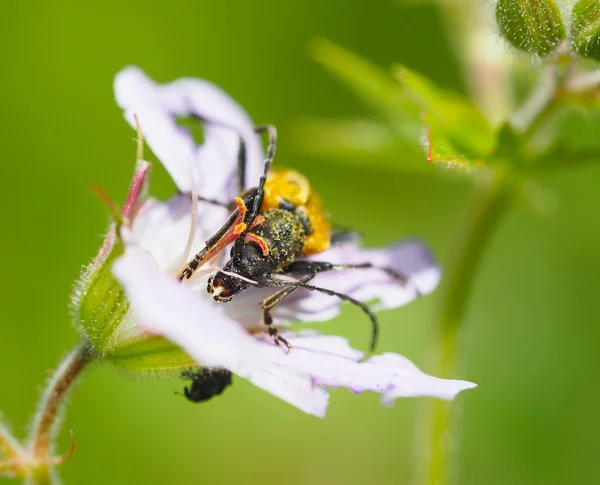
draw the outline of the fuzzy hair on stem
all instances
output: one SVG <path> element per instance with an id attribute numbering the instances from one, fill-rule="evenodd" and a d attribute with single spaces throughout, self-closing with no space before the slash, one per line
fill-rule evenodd
<path id="1" fill-rule="evenodd" d="M 33 483 L 39 484 L 44 483 L 56 483 L 56 478 L 53 469 L 57 461 L 52 458 L 52 446 L 60 428 L 67 397 L 86 366 L 93 358 L 93 354 L 87 341 L 82 341 L 68 354 L 60 364 L 46 386 L 32 421 L 28 450 L 34 462 L 39 464 L 33 472 L 34 479 Z"/>

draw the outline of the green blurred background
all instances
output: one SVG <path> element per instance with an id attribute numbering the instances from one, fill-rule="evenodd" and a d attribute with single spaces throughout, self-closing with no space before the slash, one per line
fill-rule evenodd
<path id="1" fill-rule="evenodd" d="M 322 194 L 336 222 L 363 231 L 368 245 L 379 245 L 417 234 L 430 243 L 443 264 L 452 259 L 452 244 L 473 194 L 470 182 L 405 173 L 390 165 L 389 170 L 306 157 L 293 132 L 297 120 L 365 114 L 365 107 L 307 54 L 311 39 L 323 35 L 385 67 L 397 61 L 426 74 L 447 88 L 464 90 L 457 62 L 450 50 L 435 6 L 400 7 L 390 0 L 281 2 L 276 0 L 83 2 L 34 0 L 4 3 L 0 20 L 2 116 L 1 239 L 0 409 L 21 438 L 46 377 L 77 337 L 67 318 L 68 295 L 80 269 L 97 252 L 107 220 L 106 211 L 88 189 L 95 183 L 122 201 L 131 175 L 135 151 L 134 135 L 113 101 L 112 78 L 125 64 L 137 64 L 160 82 L 186 75 L 211 79 L 232 94 L 259 123 L 272 122 L 281 130 L 278 162 L 304 171 Z M 504 220 L 488 250 L 478 276 L 468 317 L 461 376 L 480 385 L 458 398 L 463 429 L 459 479 L 461 485 L 594 483 L 600 474 L 600 420 L 598 416 L 598 346 L 600 214 L 598 207 L 600 167 L 589 167 L 547 180 L 558 201 L 556 210 L 544 219 L 516 208 Z M 65 484 L 187 483 L 408 484 L 413 456 L 411 443 L 419 400 L 402 400 L 390 409 L 381 406 L 376 395 L 357 396 L 334 390 L 327 418 L 323 421 L 306 415 L 239 379 L 222 397 L 197 406 L 172 393 L 184 384 L 178 380 L 151 382 L 132 379 L 107 365 L 96 365 L 74 393 L 59 444 L 61 450 L 68 448 L 67 428 L 74 430 L 79 452 L 62 470 Z M 438 301 L 435 295 L 382 316 L 381 351 L 398 351 L 423 366 Z M 369 333 L 362 314 L 347 307 L 341 317 L 322 326 L 324 331 L 346 334 L 356 346 L 365 348 Z M 154 194 L 166 199 L 174 189 L 166 174 L 157 168 L 152 182 Z"/>

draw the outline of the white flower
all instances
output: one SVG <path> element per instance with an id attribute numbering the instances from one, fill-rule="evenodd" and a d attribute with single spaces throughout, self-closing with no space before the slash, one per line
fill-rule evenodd
<path id="1" fill-rule="evenodd" d="M 459 391 L 475 386 L 467 381 L 445 380 L 426 375 L 403 356 L 388 353 L 363 360 L 363 353 L 350 347 L 345 338 L 305 332 L 296 335 L 282 327 L 290 321 L 320 321 L 330 319 L 339 312 L 340 301 L 336 298 L 299 289 L 274 308 L 273 315 L 282 333 L 292 346 L 291 352 L 285 352 L 264 335 L 259 302 L 273 290 L 249 288 L 228 303 L 215 303 L 206 291 L 206 280 L 198 277 L 181 284 L 175 277 L 189 259 L 227 218 L 227 210 L 205 203 L 199 203 L 196 221 L 192 224 L 191 192 L 228 202 L 235 194 L 235 178 L 240 135 L 244 138 L 248 151 L 248 188 L 257 184 L 263 164 L 261 143 L 249 118 L 235 102 L 215 86 L 204 81 L 185 79 L 161 86 L 156 84 L 136 68 L 128 68 L 117 75 L 115 82 L 116 98 L 130 124 L 134 124 L 133 114 L 137 114 L 145 139 L 172 176 L 181 193 L 165 203 L 149 198 L 122 234 L 126 253 L 115 262 L 113 271 L 129 298 L 138 323 L 151 332 L 162 335 L 181 347 L 201 365 L 227 369 L 310 414 L 324 416 L 328 398 L 327 387 L 346 387 L 355 392 L 371 391 L 381 393 L 383 401 L 389 404 L 397 397 L 428 396 L 451 400 Z M 365 249 L 348 242 L 317 255 L 312 259 L 337 263 L 370 263 L 391 267 L 410 277 L 411 284 L 402 286 L 377 269 L 331 272 L 316 276 L 317 285 L 345 293 L 362 301 L 378 300 L 378 308 L 393 308 L 412 301 L 417 295 L 431 292 L 439 281 L 439 271 L 426 249 L 415 241 L 380 249 Z M 193 116 L 209 121 L 204 125 L 204 143 L 198 147 L 190 134 L 176 123 L 176 117 Z M 212 268 L 203 268 L 204 275 Z"/>

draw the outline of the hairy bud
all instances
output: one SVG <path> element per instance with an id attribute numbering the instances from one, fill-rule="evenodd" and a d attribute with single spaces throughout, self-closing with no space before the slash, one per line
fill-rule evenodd
<path id="1" fill-rule="evenodd" d="M 575 5 L 573 9 L 571 31 L 571 45 L 573 50 L 579 55 L 600 60 L 600 1 L 596 0 L 579 0 Z"/>
<path id="2" fill-rule="evenodd" d="M 496 17 L 501 35 L 515 47 L 521 50 L 544 57 L 555 49 L 564 39 L 566 34 L 564 23 L 559 10 L 554 0 L 499 0 L 496 6 Z"/>

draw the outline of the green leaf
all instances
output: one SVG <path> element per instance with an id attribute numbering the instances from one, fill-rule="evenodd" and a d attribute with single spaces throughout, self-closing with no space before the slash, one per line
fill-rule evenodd
<path id="1" fill-rule="evenodd" d="M 571 39 L 571 43 L 573 50 L 582 56 L 589 57 L 600 61 L 600 1 L 596 0 L 579 0 L 574 7 L 572 12 Z"/>
<path id="2" fill-rule="evenodd" d="M 530 53 L 534 53 L 542 57 L 546 56 L 562 42 L 566 34 L 564 23 L 559 10 L 554 0 L 499 0 L 496 6 L 496 17 L 501 35 L 515 47 Z"/>
<path id="3" fill-rule="evenodd" d="M 371 151 L 384 159 L 386 153 L 407 153 L 407 147 L 419 148 L 425 123 L 428 127 L 435 142 L 428 143 L 428 156 L 434 161 L 453 166 L 470 166 L 470 159 L 483 159 L 494 146 L 494 134 L 488 122 L 471 101 L 441 89 L 425 77 L 400 65 L 394 69 L 396 80 L 386 72 L 374 66 L 360 57 L 326 40 L 320 40 L 313 43 L 312 50 L 314 57 L 343 79 L 348 85 L 380 113 L 384 116 L 389 128 L 388 132 L 380 122 L 360 126 L 347 123 L 343 126 L 336 122 L 324 127 L 304 128 L 303 135 L 309 138 L 311 149 L 339 153 L 355 151 L 365 154 Z M 429 121 L 423 123 L 425 112 Z M 427 169 L 427 164 L 423 163 L 420 168 Z M 405 161 L 412 156 L 404 156 Z"/>
<path id="4" fill-rule="evenodd" d="M 420 112 L 426 112 L 430 118 L 435 118 L 438 127 L 446 138 L 454 144 L 459 151 L 475 156 L 485 155 L 493 147 L 494 137 L 491 127 L 485 118 L 471 101 L 454 93 L 443 90 L 425 76 L 400 65 L 393 68 L 393 73 L 405 90 L 406 94 L 412 98 L 416 105 L 420 107 Z"/>
<path id="5" fill-rule="evenodd" d="M 426 153 L 426 161 L 443 168 L 456 170 L 469 173 L 472 168 L 484 164 L 479 160 L 471 160 L 454 147 L 451 141 L 446 138 L 444 131 L 436 120 L 424 115 L 426 126 L 423 138 L 423 147 Z"/>
<path id="6" fill-rule="evenodd" d="M 311 46 L 311 53 L 314 58 L 343 80 L 347 85 L 374 109 L 381 114 L 395 131 L 396 136 L 400 137 L 418 146 L 421 128 L 419 107 L 408 97 L 402 88 L 386 71 L 375 66 L 361 57 L 325 39 L 316 39 Z"/>
<path id="7" fill-rule="evenodd" d="M 142 373 L 150 373 L 154 374 L 159 373 L 170 375 L 178 374 L 182 370 L 198 364 L 179 347 L 167 340 L 159 336 L 144 335 L 127 342 L 122 342 L 106 356 L 106 359 L 120 368 L 129 372 Z"/>
<path id="8" fill-rule="evenodd" d="M 124 319 L 129 310 L 129 303 L 120 285 L 114 278 L 111 271 L 112 265 L 116 258 L 122 255 L 124 250 L 122 242 L 116 237 L 116 230 L 112 228 L 99 254 L 95 259 L 82 273 L 80 280 L 76 283 L 71 306 L 75 324 L 93 346 L 100 355 L 106 355 L 115 344 L 114 334 Z"/>

